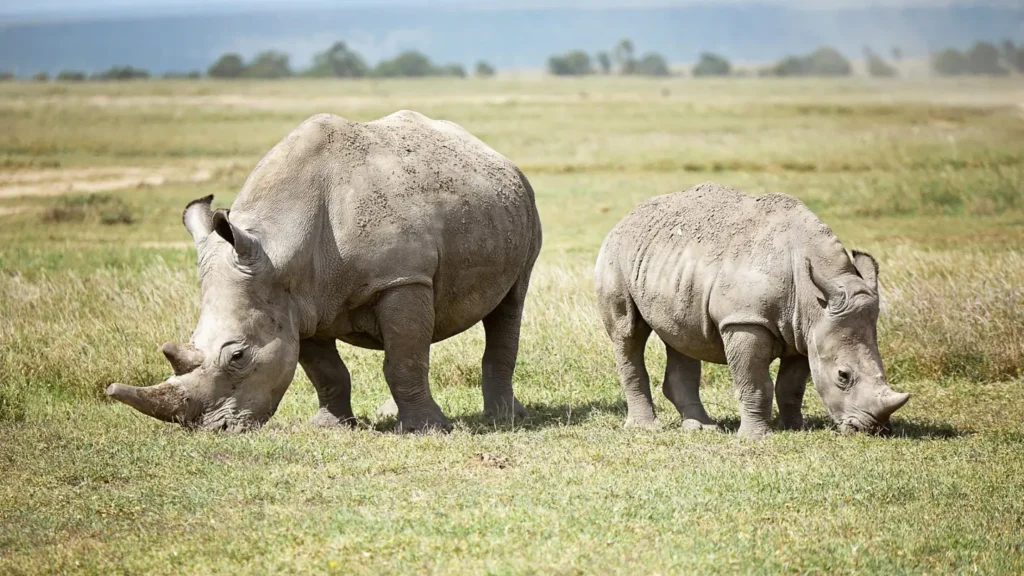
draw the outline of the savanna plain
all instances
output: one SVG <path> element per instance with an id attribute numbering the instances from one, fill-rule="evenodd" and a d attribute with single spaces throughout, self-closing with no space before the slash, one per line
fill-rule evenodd
<path id="1" fill-rule="evenodd" d="M 679 573 L 1021 573 L 1024 563 L 1024 78 L 970 81 L 530 79 L 388 81 L 176 82 L 0 85 L 0 573 Z M 497 422 L 483 418 L 479 384 L 483 334 L 479 327 L 433 347 L 431 381 L 436 399 L 455 424 L 452 434 L 399 435 L 374 409 L 388 397 L 380 353 L 338 345 L 353 375 L 353 405 L 360 422 L 354 430 L 313 428 L 316 396 L 301 367 L 276 416 L 259 431 L 237 435 L 191 431 L 156 421 L 103 397 L 107 383 L 151 384 L 170 374 L 158 344 L 188 340 L 199 313 L 195 251 L 179 217 L 187 201 L 214 193 L 214 207 L 228 207 L 260 156 L 307 116 L 324 111 L 367 121 L 403 108 L 456 122 L 520 165 L 535 187 L 546 239 L 527 301 L 515 388 L 531 415 L 523 421 Z M 590 271 L 601 241 L 613 224 L 642 200 L 709 180 L 753 193 L 782 192 L 798 196 L 832 227 L 848 248 L 874 253 L 881 268 L 880 346 L 891 386 L 913 397 L 894 417 L 892 436 L 839 435 L 811 387 L 805 398 L 809 429 L 751 442 L 736 438 L 737 410 L 726 368 L 705 366 L 701 393 L 723 432 L 686 432 L 660 391 L 665 349 L 652 337 L 647 356 L 663 430 L 623 429 L 625 410 L 610 348 L 597 315 Z"/>

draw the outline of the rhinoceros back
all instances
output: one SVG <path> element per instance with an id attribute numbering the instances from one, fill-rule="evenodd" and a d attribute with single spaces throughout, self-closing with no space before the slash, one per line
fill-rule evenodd
<path id="1" fill-rule="evenodd" d="M 273 238 L 272 255 L 278 267 L 290 274 L 313 277 L 329 308 L 340 313 L 367 304 L 379 291 L 405 284 L 427 284 L 433 287 L 438 340 L 466 329 L 492 310 L 535 260 L 541 244 L 540 223 L 531 186 L 514 164 L 453 123 L 432 120 L 414 112 L 402 111 L 373 122 L 355 123 L 329 114 L 311 117 L 277 145 L 257 166 L 232 209 L 232 216 Z"/>

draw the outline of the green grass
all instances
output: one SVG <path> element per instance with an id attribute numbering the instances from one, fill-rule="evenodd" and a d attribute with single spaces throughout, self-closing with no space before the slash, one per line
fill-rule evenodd
<path id="1" fill-rule="evenodd" d="M 60 85 L 0 84 L 0 382 L 0 573 L 678 573 L 951 573 L 1021 573 L 1024 564 L 1024 201 L 1024 115 L 1021 79 L 927 82 L 589 79 L 580 80 L 197 82 Z M 532 416 L 520 423 L 494 423 L 482 418 L 479 381 L 483 338 L 479 327 L 433 348 L 431 388 L 456 427 L 450 435 L 398 436 L 373 411 L 387 396 L 380 353 L 339 346 L 353 376 L 357 430 L 319 430 L 308 425 L 317 399 L 301 369 L 277 415 L 260 431 L 241 435 L 188 432 L 109 402 L 101 394 L 108 382 L 154 383 L 168 374 L 158 344 L 188 339 L 199 313 L 194 251 L 179 218 L 187 201 L 210 193 L 226 208 L 259 156 L 305 117 L 324 110 L 362 121 L 405 107 L 458 122 L 521 165 L 536 189 L 546 237 L 528 300 L 515 387 Z M 727 432 L 686 433 L 659 391 L 665 353 L 652 338 L 648 357 L 664 431 L 623 430 L 625 412 L 611 353 L 597 317 L 589 274 L 605 233 L 639 201 L 711 179 L 754 193 L 786 192 L 800 197 L 830 224 L 848 247 L 870 251 L 880 259 L 883 296 L 880 345 L 892 385 L 914 396 L 895 416 L 895 437 L 841 436 L 833 430 L 813 389 L 804 404 L 812 430 L 747 443 L 734 437 L 738 418 L 727 369 L 705 366 L 702 395 Z M 151 173 L 164 177 L 154 185 L 130 180 Z"/>

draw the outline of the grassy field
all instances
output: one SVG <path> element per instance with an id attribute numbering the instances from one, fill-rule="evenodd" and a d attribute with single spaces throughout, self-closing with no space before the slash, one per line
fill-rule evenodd
<path id="1" fill-rule="evenodd" d="M 0 573 L 679 573 L 1020 573 L 1024 567 L 1024 88 L 1021 78 L 948 82 L 592 79 L 581 80 L 205 82 L 60 85 L 0 83 Z M 306 116 L 327 111 L 360 121 L 404 108 L 457 122 L 521 165 L 536 189 L 546 237 L 526 309 L 516 391 L 532 415 L 523 422 L 496 424 L 482 418 L 479 382 L 483 337 L 479 327 L 434 347 L 431 387 L 456 429 L 449 435 L 396 435 L 373 411 L 387 396 L 379 353 L 339 345 L 353 376 L 357 430 L 318 430 L 306 423 L 316 410 L 316 395 L 301 370 L 275 417 L 260 431 L 239 435 L 191 432 L 147 418 L 102 396 L 108 382 L 154 383 L 169 373 L 157 346 L 166 340 L 187 340 L 199 315 L 194 251 L 179 216 L 187 201 L 210 193 L 226 208 L 259 157 Z M 870 251 L 880 260 L 883 297 L 881 348 L 893 388 L 914 394 L 894 418 L 894 437 L 841 436 L 830 426 L 813 388 L 806 396 L 811 431 L 778 433 L 759 443 L 736 439 L 737 410 L 724 367 L 704 369 L 704 402 L 727 431 L 686 433 L 666 399 L 656 401 L 667 428 L 655 432 L 622 429 L 625 411 L 608 343 L 596 315 L 590 271 L 602 238 L 640 200 L 713 179 L 753 193 L 786 192 L 799 197 L 829 223 L 848 247 Z M 657 397 L 665 354 L 652 338 L 648 358 Z"/>

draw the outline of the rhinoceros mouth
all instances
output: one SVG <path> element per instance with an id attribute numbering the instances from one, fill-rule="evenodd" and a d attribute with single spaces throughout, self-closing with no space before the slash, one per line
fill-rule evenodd
<path id="1" fill-rule="evenodd" d="M 260 417 L 245 409 L 239 410 L 234 407 L 230 401 L 213 410 L 205 413 L 195 422 L 189 426 L 195 429 L 235 433 L 239 433 L 257 429 L 269 420 L 270 416 Z"/>
<path id="2" fill-rule="evenodd" d="M 845 434 L 850 433 L 865 433 L 884 436 L 891 433 L 891 426 L 888 419 L 883 420 L 879 420 L 867 414 L 860 414 L 843 417 L 838 423 L 838 427 L 840 432 Z"/>

